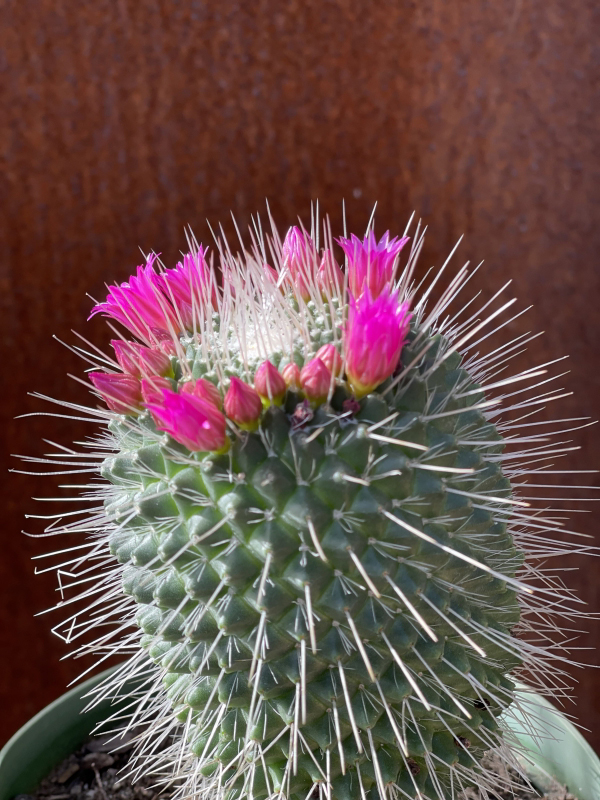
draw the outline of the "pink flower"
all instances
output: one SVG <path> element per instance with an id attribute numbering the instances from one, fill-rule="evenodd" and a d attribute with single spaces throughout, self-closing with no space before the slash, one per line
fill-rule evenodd
<path id="1" fill-rule="evenodd" d="M 345 332 L 346 374 L 356 397 L 362 397 L 374 389 L 391 375 L 397 366 L 409 327 L 410 320 L 409 303 L 399 303 L 398 292 L 392 292 L 387 286 L 380 295 L 374 298 L 368 288 L 357 300 L 350 296 L 348 321 Z"/>
<path id="2" fill-rule="evenodd" d="M 255 388 L 265 405 L 275 404 L 280 405 L 284 398 L 287 386 L 283 377 L 271 362 L 267 360 L 260 365 L 257 370 L 254 377 L 254 382 Z"/>
<path id="3" fill-rule="evenodd" d="M 201 319 L 201 311 L 211 306 L 215 309 L 218 305 L 217 289 L 215 277 L 205 258 L 204 250 L 201 245 L 197 253 L 189 253 L 184 256 L 183 263 L 179 262 L 174 269 L 168 269 L 160 276 L 162 289 L 165 295 L 174 306 L 184 328 L 188 330 L 193 330 L 195 321 Z"/>
<path id="4" fill-rule="evenodd" d="M 337 295 L 342 291 L 344 284 L 344 276 L 343 272 L 335 259 L 330 249 L 324 249 L 320 265 L 317 274 L 317 283 L 322 292 L 325 297 L 331 297 Z"/>
<path id="5" fill-rule="evenodd" d="M 166 354 L 161 350 L 144 346 L 136 342 L 131 342 L 120 340 L 112 340 L 111 343 L 115 351 L 116 359 L 124 372 L 138 378 L 149 375 L 163 375 L 172 374 L 172 368 L 170 360 Z"/>
<path id="6" fill-rule="evenodd" d="M 331 385 L 332 375 L 330 371 L 320 358 L 315 357 L 306 364 L 300 372 L 300 379 L 302 388 L 307 398 L 315 403 L 323 402 L 327 396 Z"/>
<path id="7" fill-rule="evenodd" d="M 323 362 L 328 369 L 338 377 L 341 373 L 343 365 L 343 360 L 340 354 L 334 345 L 330 343 L 322 346 L 317 352 L 316 356 Z"/>
<path id="8" fill-rule="evenodd" d="M 98 304 L 92 310 L 89 318 L 99 313 L 117 320 L 139 338 L 149 343 L 153 340 L 151 329 L 155 327 L 165 330 L 178 326 L 173 309 L 161 290 L 161 277 L 154 270 L 155 255 L 149 255 L 145 266 L 138 266 L 136 275 L 130 277 L 129 281 L 110 287 L 106 301 Z"/>
<path id="9" fill-rule="evenodd" d="M 256 390 L 233 375 L 230 380 L 230 386 L 225 396 L 224 403 L 225 412 L 229 418 L 241 428 L 245 430 L 256 430 L 263 409 L 263 405 L 260 397 Z"/>
<path id="10" fill-rule="evenodd" d="M 272 283 L 277 286 L 279 279 L 279 274 L 276 269 L 271 266 L 266 262 L 263 264 L 263 268 L 267 281 Z"/>
<path id="11" fill-rule="evenodd" d="M 372 296 L 377 297 L 383 290 L 386 284 L 390 284 L 394 277 L 394 269 L 397 256 L 408 240 L 408 237 L 389 239 L 389 231 L 384 234 L 378 243 L 372 230 L 362 241 L 352 233 L 351 239 L 341 238 L 337 240 L 344 252 L 348 260 L 348 278 L 350 291 L 355 298 L 359 297 L 367 287 L 370 291 Z"/>
<path id="12" fill-rule="evenodd" d="M 293 286 L 299 296 L 306 301 L 310 299 L 310 289 L 314 282 L 317 256 L 314 244 L 310 236 L 296 225 L 288 230 L 282 246 L 281 260 L 283 269 L 286 271 L 288 280 Z"/>
<path id="13" fill-rule="evenodd" d="M 180 392 L 193 395 L 213 404 L 220 410 L 223 404 L 221 394 L 218 388 L 210 381 L 203 378 L 198 379 L 185 382 L 180 388 Z"/>
<path id="14" fill-rule="evenodd" d="M 163 388 L 160 397 L 147 404 L 160 430 L 167 432 L 171 437 L 185 446 L 191 451 L 220 451 L 226 446 L 226 421 L 224 415 L 211 403 L 190 394 L 180 394 Z"/>
<path id="15" fill-rule="evenodd" d="M 140 383 L 138 379 L 129 375 L 111 374 L 100 372 L 92 372 L 88 374 L 97 392 L 102 396 L 110 410 L 122 414 L 133 414 L 140 410 L 142 398 Z"/>
<path id="16" fill-rule="evenodd" d="M 152 327 L 151 332 L 154 342 L 153 346 L 158 347 L 167 355 L 177 355 L 177 348 L 175 344 L 174 337 L 167 331 L 156 327 Z"/>
<path id="17" fill-rule="evenodd" d="M 288 388 L 293 391 L 298 392 L 301 388 L 301 371 L 297 364 L 290 362 L 282 369 L 282 376 Z"/>
<path id="18" fill-rule="evenodd" d="M 141 387 L 142 397 L 146 406 L 150 403 L 159 402 L 162 395 L 162 391 L 166 389 L 170 391 L 172 390 L 172 384 L 167 378 L 159 376 L 150 376 L 141 380 Z"/>

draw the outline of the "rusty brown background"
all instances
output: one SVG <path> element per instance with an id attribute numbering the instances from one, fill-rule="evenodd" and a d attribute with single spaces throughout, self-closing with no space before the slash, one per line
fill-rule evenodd
<path id="1" fill-rule="evenodd" d="M 65 374 L 81 374 L 84 364 L 50 338 L 54 334 L 73 343 L 72 326 L 99 343 L 107 338 L 101 320 L 85 323 L 91 295 L 101 297 L 104 281 L 123 280 L 139 261 L 138 247 L 157 250 L 171 264 L 185 244 L 183 226 L 189 223 L 208 242 L 207 218 L 231 231 L 230 209 L 244 228 L 266 197 L 281 227 L 308 215 L 310 200 L 318 197 L 339 231 L 342 199 L 346 198 L 349 224 L 362 232 L 374 200 L 379 202 L 377 229 L 400 231 L 414 208 L 430 227 L 422 266 L 439 265 L 460 234 L 467 234 L 461 258 L 487 259 L 476 286 L 489 292 L 511 278 L 523 304 L 536 306 L 511 326 L 511 334 L 543 329 L 547 334 L 530 345 L 527 365 L 570 352 L 568 387 L 577 391 L 559 407 L 564 416 L 599 415 L 599 331 L 598 110 L 599 10 L 595 0 L 423 0 L 258 0 L 242 3 L 231 0 L 5 0 L 0 6 L 0 193 L 0 245 L 4 453 L 42 454 L 44 437 L 66 443 L 89 432 L 56 418 L 35 417 L 14 422 L 14 415 L 46 408 L 26 394 L 33 390 L 72 400 L 85 400 L 85 391 Z M 48 575 L 34 577 L 30 559 L 53 543 L 25 538 L 20 529 L 39 531 L 39 524 L 22 520 L 25 512 L 50 513 L 49 504 L 33 506 L 29 495 L 51 496 L 57 480 L 8 474 L 3 467 L 0 564 L 0 742 L 64 688 L 81 664 L 60 660 L 67 648 L 48 631 L 58 618 L 32 616 L 53 601 L 54 580 Z M 576 671 L 579 683 L 574 711 L 589 729 L 589 740 L 600 747 L 600 701 L 595 670 Z M 589 606 L 599 609 L 598 561 L 579 559 L 580 572 L 569 577 Z M 600 434 L 594 427 L 574 437 L 585 448 L 563 460 L 572 468 L 600 467 Z M 578 528 L 594 534 L 597 516 L 577 514 Z M 591 624 L 581 646 L 595 646 L 600 636 L 600 626 Z M 596 663 L 596 653 L 581 656 Z"/>

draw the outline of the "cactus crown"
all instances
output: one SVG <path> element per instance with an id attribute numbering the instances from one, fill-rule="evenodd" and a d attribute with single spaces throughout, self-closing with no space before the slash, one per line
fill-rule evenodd
<path id="1" fill-rule="evenodd" d="M 563 684 L 564 654 L 556 619 L 575 616 L 569 592 L 538 560 L 570 552 L 554 518 L 517 492 L 530 472 L 538 485 L 560 447 L 547 443 L 554 424 L 525 433 L 522 423 L 556 395 L 534 395 L 543 367 L 506 377 L 506 363 L 527 340 L 521 336 L 483 357 L 477 349 L 510 303 L 457 304 L 471 274 L 463 267 L 428 308 L 431 288 L 415 287 L 413 276 L 423 238 L 418 229 L 401 270 L 398 265 L 408 239 L 341 238 L 345 271 L 335 261 L 328 225 L 322 252 L 314 219 L 311 232 L 292 227 L 283 241 L 254 227 L 250 251 L 235 256 L 224 242 L 218 242 L 220 277 L 201 246 L 191 239 L 189 254 L 173 269 L 164 269 L 155 256 L 92 310 L 120 321 L 139 341 L 114 340 L 115 360 L 100 358 L 90 380 L 108 408 L 85 409 L 106 426 L 102 435 L 90 443 L 84 470 L 99 469 L 105 481 L 85 488 L 85 497 L 103 501 L 87 521 L 53 527 L 51 532 L 87 531 L 89 552 L 68 557 L 70 577 L 92 601 L 86 613 L 74 612 L 56 631 L 69 643 L 97 628 L 98 636 L 76 652 L 122 653 L 129 659 L 99 688 L 97 699 L 112 695 L 129 677 L 136 677 L 135 720 L 147 724 L 139 746 L 138 771 L 173 768 L 179 798 L 335 798 L 448 800 L 475 783 L 491 797 L 498 785 L 478 767 L 484 751 L 496 746 L 513 765 L 517 763 L 500 715 L 509 714 L 517 678 L 548 692 Z M 157 756 L 157 745 L 169 736 L 172 743 Z"/>

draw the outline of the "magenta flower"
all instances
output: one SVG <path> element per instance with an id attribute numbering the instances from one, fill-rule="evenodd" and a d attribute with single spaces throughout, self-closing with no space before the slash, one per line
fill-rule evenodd
<path id="1" fill-rule="evenodd" d="M 330 371 L 320 358 L 316 357 L 307 362 L 300 372 L 301 386 L 307 398 L 311 401 L 315 403 L 323 402 L 327 397 L 331 384 L 332 375 Z"/>
<path id="2" fill-rule="evenodd" d="M 366 288 L 370 290 L 372 297 L 377 297 L 383 290 L 386 284 L 390 284 L 394 277 L 395 264 L 397 256 L 408 240 L 408 237 L 390 239 L 388 230 L 377 243 L 373 230 L 361 240 L 353 234 L 350 239 L 342 238 L 337 240 L 344 252 L 348 260 L 348 280 L 350 292 L 355 298 L 359 297 Z"/>
<path id="3" fill-rule="evenodd" d="M 210 381 L 201 377 L 200 379 L 188 381 L 183 384 L 179 390 L 183 393 L 190 394 L 211 403 L 221 410 L 223 403 L 219 389 Z"/>
<path id="4" fill-rule="evenodd" d="M 174 269 L 168 269 L 160 276 L 162 289 L 165 295 L 172 303 L 185 329 L 190 330 L 194 329 L 194 320 L 200 319 L 200 311 L 211 306 L 216 309 L 218 302 L 215 278 L 206 260 L 204 250 L 201 245 L 197 253 L 189 253 L 184 256 L 183 263 L 179 262 Z"/>
<path id="5" fill-rule="evenodd" d="M 153 340 L 151 329 L 155 327 L 168 332 L 172 327 L 178 328 L 173 309 L 161 290 L 161 277 L 154 270 L 155 255 L 149 255 L 145 266 L 137 267 L 137 274 L 122 284 L 109 287 L 107 299 L 93 308 L 88 319 L 99 313 L 117 320 L 139 338 L 150 344 Z"/>
<path id="6" fill-rule="evenodd" d="M 331 343 L 322 346 L 317 352 L 316 356 L 323 362 L 330 372 L 334 373 L 336 377 L 340 375 L 343 367 L 343 360 L 340 354 L 334 345 Z"/>
<path id="7" fill-rule="evenodd" d="M 258 425 L 258 421 L 261 415 L 263 408 L 262 400 L 256 390 L 235 376 L 231 376 L 230 385 L 225 397 L 224 402 L 225 414 L 241 428 L 245 430 L 255 430 Z"/>
<path id="8" fill-rule="evenodd" d="M 273 404 L 280 405 L 284 398 L 287 386 L 283 377 L 272 363 L 267 360 L 260 365 L 257 370 L 254 377 L 254 382 L 255 388 L 261 398 L 263 404 L 268 405 Z"/>
<path id="9" fill-rule="evenodd" d="M 310 288 L 314 282 L 317 256 L 314 244 L 310 236 L 296 225 L 288 230 L 282 246 L 281 260 L 283 269 L 287 271 L 287 279 L 293 286 L 299 296 L 306 301 L 310 299 Z"/>
<path id="10" fill-rule="evenodd" d="M 151 332 L 155 346 L 160 348 L 166 355 L 177 355 L 177 349 L 172 335 L 168 332 L 162 329 L 155 327 L 151 328 Z"/>
<path id="11" fill-rule="evenodd" d="M 374 298 L 368 288 L 358 299 L 349 298 L 349 314 L 345 332 L 346 374 L 355 395 L 360 398 L 374 389 L 391 375 L 397 366 L 409 327 L 410 319 L 409 302 L 399 303 L 398 292 L 392 292 L 388 286 L 380 295 Z"/>
<path id="12" fill-rule="evenodd" d="M 167 378 L 159 376 L 150 376 L 141 380 L 141 391 L 144 404 L 147 405 L 151 403 L 160 402 L 162 391 L 166 389 L 170 391 L 172 390 L 172 384 Z"/>
<path id="13" fill-rule="evenodd" d="M 330 249 L 324 249 L 320 265 L 317 272 L 317 283 L 321 291 L 325 297 L 331 297 L 340 293 L 344 285 L 344 275 L 333 254 Z"/>
<path id="14" fill-rule="evenodd" d="M 89 377 L 96 390 L 103 398 L 110 410 L 122 414 L 133 414 L 140 410 L 142 398 L 140 383 L 138 379 L 129 375 L 111 374 L 100 372 L 90 372 Z"/>
<path id="15" fill-rule="evenodd" d="M 213 404 L 188 393 L 180 394 L 163 388 L 160 397 L 147 404 L 159 429 L 165 431 L 174 439 L 192 451 L 220 451 L 226 446 L 226 421 L 224 415 Z"/>
<path id="16" fill-rule="evenodd" d="M 298 392 L 301 388 L 301 371 L 297 364 L 290 362 L 282 369 L 282 376 L 288 388 L 293 391 Z"/>
<path id="17" fill-rule="evenodd" d="M 172 373 L 171 361 L 165 353 L 159 349 L 146 347 L 136 342 L 131 342 L 120 340 L 112 340 L 111 343 L 115 351 L 116 359 L 124 372 L 137 378 L 146 376 L 159 375 L 165 376 Z"/>
<path id="18" fill-rule="evenodd" d="M 263 267 L 267 280 L 277 286 L 279 279 L 279 274 L 276 269 L 271 266 L 265 262 L 263 265 Z"/>

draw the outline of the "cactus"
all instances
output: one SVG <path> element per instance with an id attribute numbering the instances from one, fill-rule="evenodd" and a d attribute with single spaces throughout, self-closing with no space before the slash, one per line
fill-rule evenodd
<path id="1" fill-rule="evenodd" d="M 560 523 L 518 492 L 525 473 L 543 474 L 558 448 L 534 425 L 530 434 L 519 421 L 555 397 L 528 395 L 544 367 L 505 377 L 505 363 L 525 342 L 522 336 L 484 357 L 475 349 L 509 305 L 460 306 L 456 301 L 471 276 L 464 266 L 429 309 L 430 288 L 420 292 L 413 278 L 422 240 L 418 230 L 402 270 L 398 266 L 409 238 L 340 238 L 346 270 L 336 262 L 328 226 L 322 253 L 315 221 L 310 232 L 292 227 L 282 243 L 275 230 L 268 241 L 254 231 L 251 250 L 238 257 L 219 241 L 221 282 L 204 249 L 192 239 L 190 252 L 174 269 L 165 269 L 153 254 L 127 283 L 111 287 L 106 301 L 92 310 L 118 321 L 140 341 L 113 340 L 115 360 L 85 354 L 101 367 L 89 375 L 97 396 L 108 405 L 90 411 L 106 428 L 90 445 L 84 470 L 99 470 L 105 482 L 87 486 L 87 498 L 103 501 L 88 521 L 54 527 L 51 531 L 87 530 L 90 553 L 70 555 L 68 573 L 92 600 L 86 620 L 74 612 L 57 631 L 69 642 L 98 628 L 98 638 L 79 647 L 78 653 L 125 654 L 129 658 L 100 689 L 99 697 L 109 696 L 133 675 L 143 682 L 133 695 L 135 719 L 147 725 L 139 745 L 138 771 L 171 771 L 180 798 L 383 800 L 387 798 L 449 799 L 473 784 L 492 797 L 500 779 L 486 775 L 479 765 L 484 752 L 495 747 L 514 766 L 514 745 L 499 719 L 514 703 L 514 679 L 526 675 L 529 685 L 562 691 L 565 656 L 556 619 L 577 616 L 568 590 L 538 562 L 573 548 L 556 534 Z M 157 755 L 158 744 L 169 737 L 173 744 Z"/>

